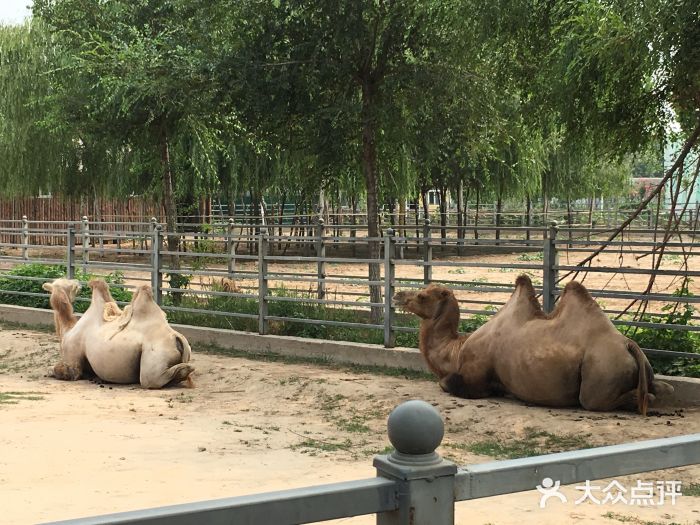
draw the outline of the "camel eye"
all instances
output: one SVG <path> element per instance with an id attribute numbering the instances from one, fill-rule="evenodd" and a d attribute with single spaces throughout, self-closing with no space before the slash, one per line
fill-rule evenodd
<path id="1" fill-rule="evenodd" d="M 421 295 L 418 295 L 417 297 L 419 302 L 423 302 L 425 300 L 425 296 Z"/>

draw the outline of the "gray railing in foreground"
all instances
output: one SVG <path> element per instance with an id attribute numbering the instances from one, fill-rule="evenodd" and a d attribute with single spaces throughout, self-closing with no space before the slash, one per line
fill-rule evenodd
<path id="1" fill-rule="evenodd" d="M 422 401 L 413 400 L 398 406 L 389 417 L 388 432 L 396 451 L 389 455 L 374 457 L 378 477 L 362 480 L 208 501 L 57 522 L 62 525 L 209 525 L 240 524 L 291 525 L 369 514 L 377 514 L 377 525 L 454 525 L 454 502 L 536 489 L 545 477 L 567 484 L 691 465 L 700 464 L 700 434 L 696 434 L 505 461 L 499 461 L 460 468 L 434 453 L 445 432 L 442 419 L 432 406 Z M 533 497 L 533 509 L 538 502 Z"/>

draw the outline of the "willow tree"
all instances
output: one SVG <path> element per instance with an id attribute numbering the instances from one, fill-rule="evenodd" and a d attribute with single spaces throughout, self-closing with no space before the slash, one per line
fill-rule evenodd
<path id="1" fill-rule="evenodd" d="M 120 0 L 105 3 L 97 0 L 36 0 L 33 14 L 47 25 L 59 55 L 58 65 L 50 78 L 56 112 L 52 123 L 55 129 L 64 128 L 77 139 L 81 129 L 89 129 L 92 139 L 113 144 L 119 150 L 128 152 L 130 183 L 157 191 L 165 207 L 169 250 L 176 251 L 178 240 L 176 233 L 178 177 L 196 178 L 183 185 L 186 189 L 211 186 L 216 177 L 218 153 L 223 149 L 219 133 L 233 125 L 228 114 L 217 112 L 216 86 L 212 81 L 209 50 L 214 47 L 216 12 L 208 2 L 145 0 L 136 4 Z M 108 171 L 94 176 L 102 179 L 107 186 L 114 182 L 113 174 Z"/>
<path id="2" fill-rule="evenodd" d="M 430 76 L 435 84 L 439 83 L 450 60 L 455 59 L 455 48 L 463 40 L 465 23 L 472 20 L 463 11 L 466 5 L 443 2 L 424 3 L 413 0 L 394 2 L 379 2 L 363 0 L 331 1 L 294 0 L 290 2 L 278 2 L 261 6 L 253 1 L 250 16 L 260 29 L 250 40 L 251 55 L 257 58 L 264 52 L 263 60 L 254 72 L 256 82 L 263 75 L 275 83 L 270 92 L 278 93 L 278 86 L 287 86 L 283 97 L 271 101 L 269 112 L 284 102 L 284 111 L 276 113 L 284 118 L 284 129 L 294 133 L 300 127 L 299 135 L 305 138 L 299 143 L 317 156 L 327 156 L 329 152 L 338 152 L 353 151 L 365 184 L 370 259 L 379 259 L 379 212 L 383 174 L 389 174 L 390 162 L 384 163 L 381 155 L 395 145 L 388 142 L 387 130 L 400 128 L 405 115 L 401 110 L 411 93 L 416 95 L 418 73 Z M 369 280 L 375 282 L 380 280 L 380 265 L 372 262 L 369 266 Z M 381 303 L 381 286 L 370 286 L 370 302 Z M 381 308 L 373 307 L 372 318 L 376 322 L 381 314 Z M 261 11 L 265 13 L 265 20 L 260 21 Z"/>

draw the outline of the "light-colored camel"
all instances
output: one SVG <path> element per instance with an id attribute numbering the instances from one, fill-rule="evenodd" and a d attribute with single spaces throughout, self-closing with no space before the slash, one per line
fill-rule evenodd
<path id="1" fill-rule="evenodd" d="M 50 302 L 53 310 L 57 333 L 61 336 L 60 351 L 62 360 L 53 368 L 53 375 L 58 379 L 73 380 L 88 377 L 93 373 L 104 381 L 124 384 L 139 383 L 145 388 L 157 388 L 187 380 L 194 369 L 189 363 L 191 350 L 186 338 L 169 326 L 164 313 L 154 301 L 150 286 L 143 285 L 134 293 L 131 303 L 121 312 L 111 296 L 107 283 L 95 279 L 88 284 L 92 289 L 91 305 L 78 321 L 73 313 L 71 293 L 78 285 L 77 281 L 62 279 L 43 285 L 51 294 Z"/>
<path id="2" fill-rule="evenodd" d="M 438 377 L 443 390 L 462 397 L 478 398 L 507 393 L 529 403 L 558 407 L 581 405 L 586 410 L 607 411 L 622 408 L 636 410 L 645 415 L 648 404 L 655 399 L 655 394 L 671 393 L 674 389 L 665 382 L 655 381 L 651 366 L 637 344 L 620 333 L 580 283 L 572 282 L 567 284 L 554 311 L 548 315 L 542 311 L 529 277 L 522 275 L 516 281 L 515 291 L 498 313 L 472 334 L 458 335 L 459 305 L 452 291 L 443 286 L 431 285 L 421 291 L 399 292 L 394 298 L 396 304 L 420 317 L 420 349 L 430 368 Z"/>

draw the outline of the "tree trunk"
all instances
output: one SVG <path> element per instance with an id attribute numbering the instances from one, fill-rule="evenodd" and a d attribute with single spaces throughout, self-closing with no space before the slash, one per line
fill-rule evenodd
<path id="1" fill-rule="evenodd" d="M 526 239 L 530 241 L 530 234 L 531 236 L 530 228 L 532 224 L 532 201 L 529 192 L 526 197 Z"/>
<path id="2" fill-rule="evenodd" d="M 357 232 L 355 227 L 357 223 L 358 204 L 356 196 L 353 191 L 351 198 L 351 223 L 352 227 L 349 234 L 351 239 L 352 252 L 353 258 L 357 253 L 357 244 L 355 240 L 357 236 Z"/>
<path id="3" fill-rule="evenodd" d="M 167 128 L 163 126 L 161 132 L 161 161 L 163 173 L 163 199 L 166 218 L 167 242 L 168 251 L 173 253 L 169 256 L 170 260 L 170 269 L 176 271 L 180 269 L 180 261 L 178 253 L 179 241 L 179 237 L 177 234 L 177 207 L 174 190 L 175 186 L 171 165 Z M 170 288 L 179 289 L 182 279 L 179 274 L 170 274 Z M 175 292 L 172 296 L 174 305 L 179 305 L 181 301 L 181 294 Z"/>
<path id="4" fill-rule="evenodd" d="M 446 244 L 447 230 L 446 231 L 447 221 L 447 187 L 441 187 L 439 191 L 440 191 L 440 202 L 439 206 L 440 212 L 441 238 L 441 244 L 444 245 Z"/>
<path id="5" fill-rule="evenodd" d="M 571 230 L 573 221 L 571 205 L 571 201 L 570 198 L 567 198 L 567 223 L 569 231 L 568 232 L 568 237 L 570 242 L 572 239 L 572 232 Z M 568 244 L 569 248 L 573 248 L 571 244 Z"/>
<path id="6" fill-rule="evenodd" d="M 463 244 L 462 240 L 464 239 L 464 232 L 463 228 L 464 224 L 462 215 L 464 206 L 464 197 L 463 193 L 464 189 L 462 180 L 460 180 L 458 189 L 457 194 L 457 203 L 456 201 L 457 209 L 457 233 L 458 245 Z"/>
<path id="7" fill-rule="evenodd" d="M 587 240 L 590 241 L 591 234 L 591 230 L 593 227 L 593 218 L 592 220 L 593 214 L 594 201 L 595 199 L 593 195 L 589 200 L 588 213 L 588 223 Z"/>
<path id="8" fill-rule="evenodd" d="M 470 192 L 470 188 L 468 187 L 466 191 L 466 194 L 464 204 L 464 217 L 463 224 L 465 228 L 465 230 L 463 236 L 466 240 L 466 228 L 469 224 L 469 204 Z"/>
<path id="9" fill-rule="evenodd" d="M 478 230 L 479 216 L 480 196 L 480 192 L 478 187 L 477 186 L 476 193 L 475 215 L 474 226 L 474 239 L 478 241 L 479 235 Z"/>
<path id="10" fill-rule="evenodd" d="M 428 191 L 425 187 L 421 187 L 421 198 L 422 202 L 423 212 L 424 219 L 430 219 L 430 215 L 428 197 Z"/>
<path id="11" fill-rule="evenodd" d="M 502 193 L 499 192 L 497 199 L 495 213 L 495 223 L 496 229 L 495 233 L 496 245 L 499 245 L 500 233 L 501 233 L 500 229 L 502 220 L 501 214 L 502 210 Z"/>
<path id="12" fill-rule="evenodd" d="M 376 129 L 374 101 L 376 86 L 366 75 L 362 82 L 362 168 L 367 190 L 367 221 L 368 237 L 375 240 L 368 241 L 368 259 L 379 261 L 380 256 L 380 244 L 377 240 L 380 236 L 378 217 L 379 213 L 378 200 Z M 382 303 L 381 285 L 371 284 L 369 288 L 371 303 Z M 370 281 L 381 281 L 379 262 L 369 264 L 368 276 Z M 370 322 L 376 324 L 380 322 L 383 308 L 374 305 L 371 309 Z"/>
<path id="13" fill-rule="evenodd" d="M 415 217 L 416 233 L 415 231 L 416 243 L 417 248 L 420 244 L 420 237 L 421 233 L 420 224 L 420 218 L 419 211 L 420 207 L 419 198 L 416 198 L 414 202 Z"/>

